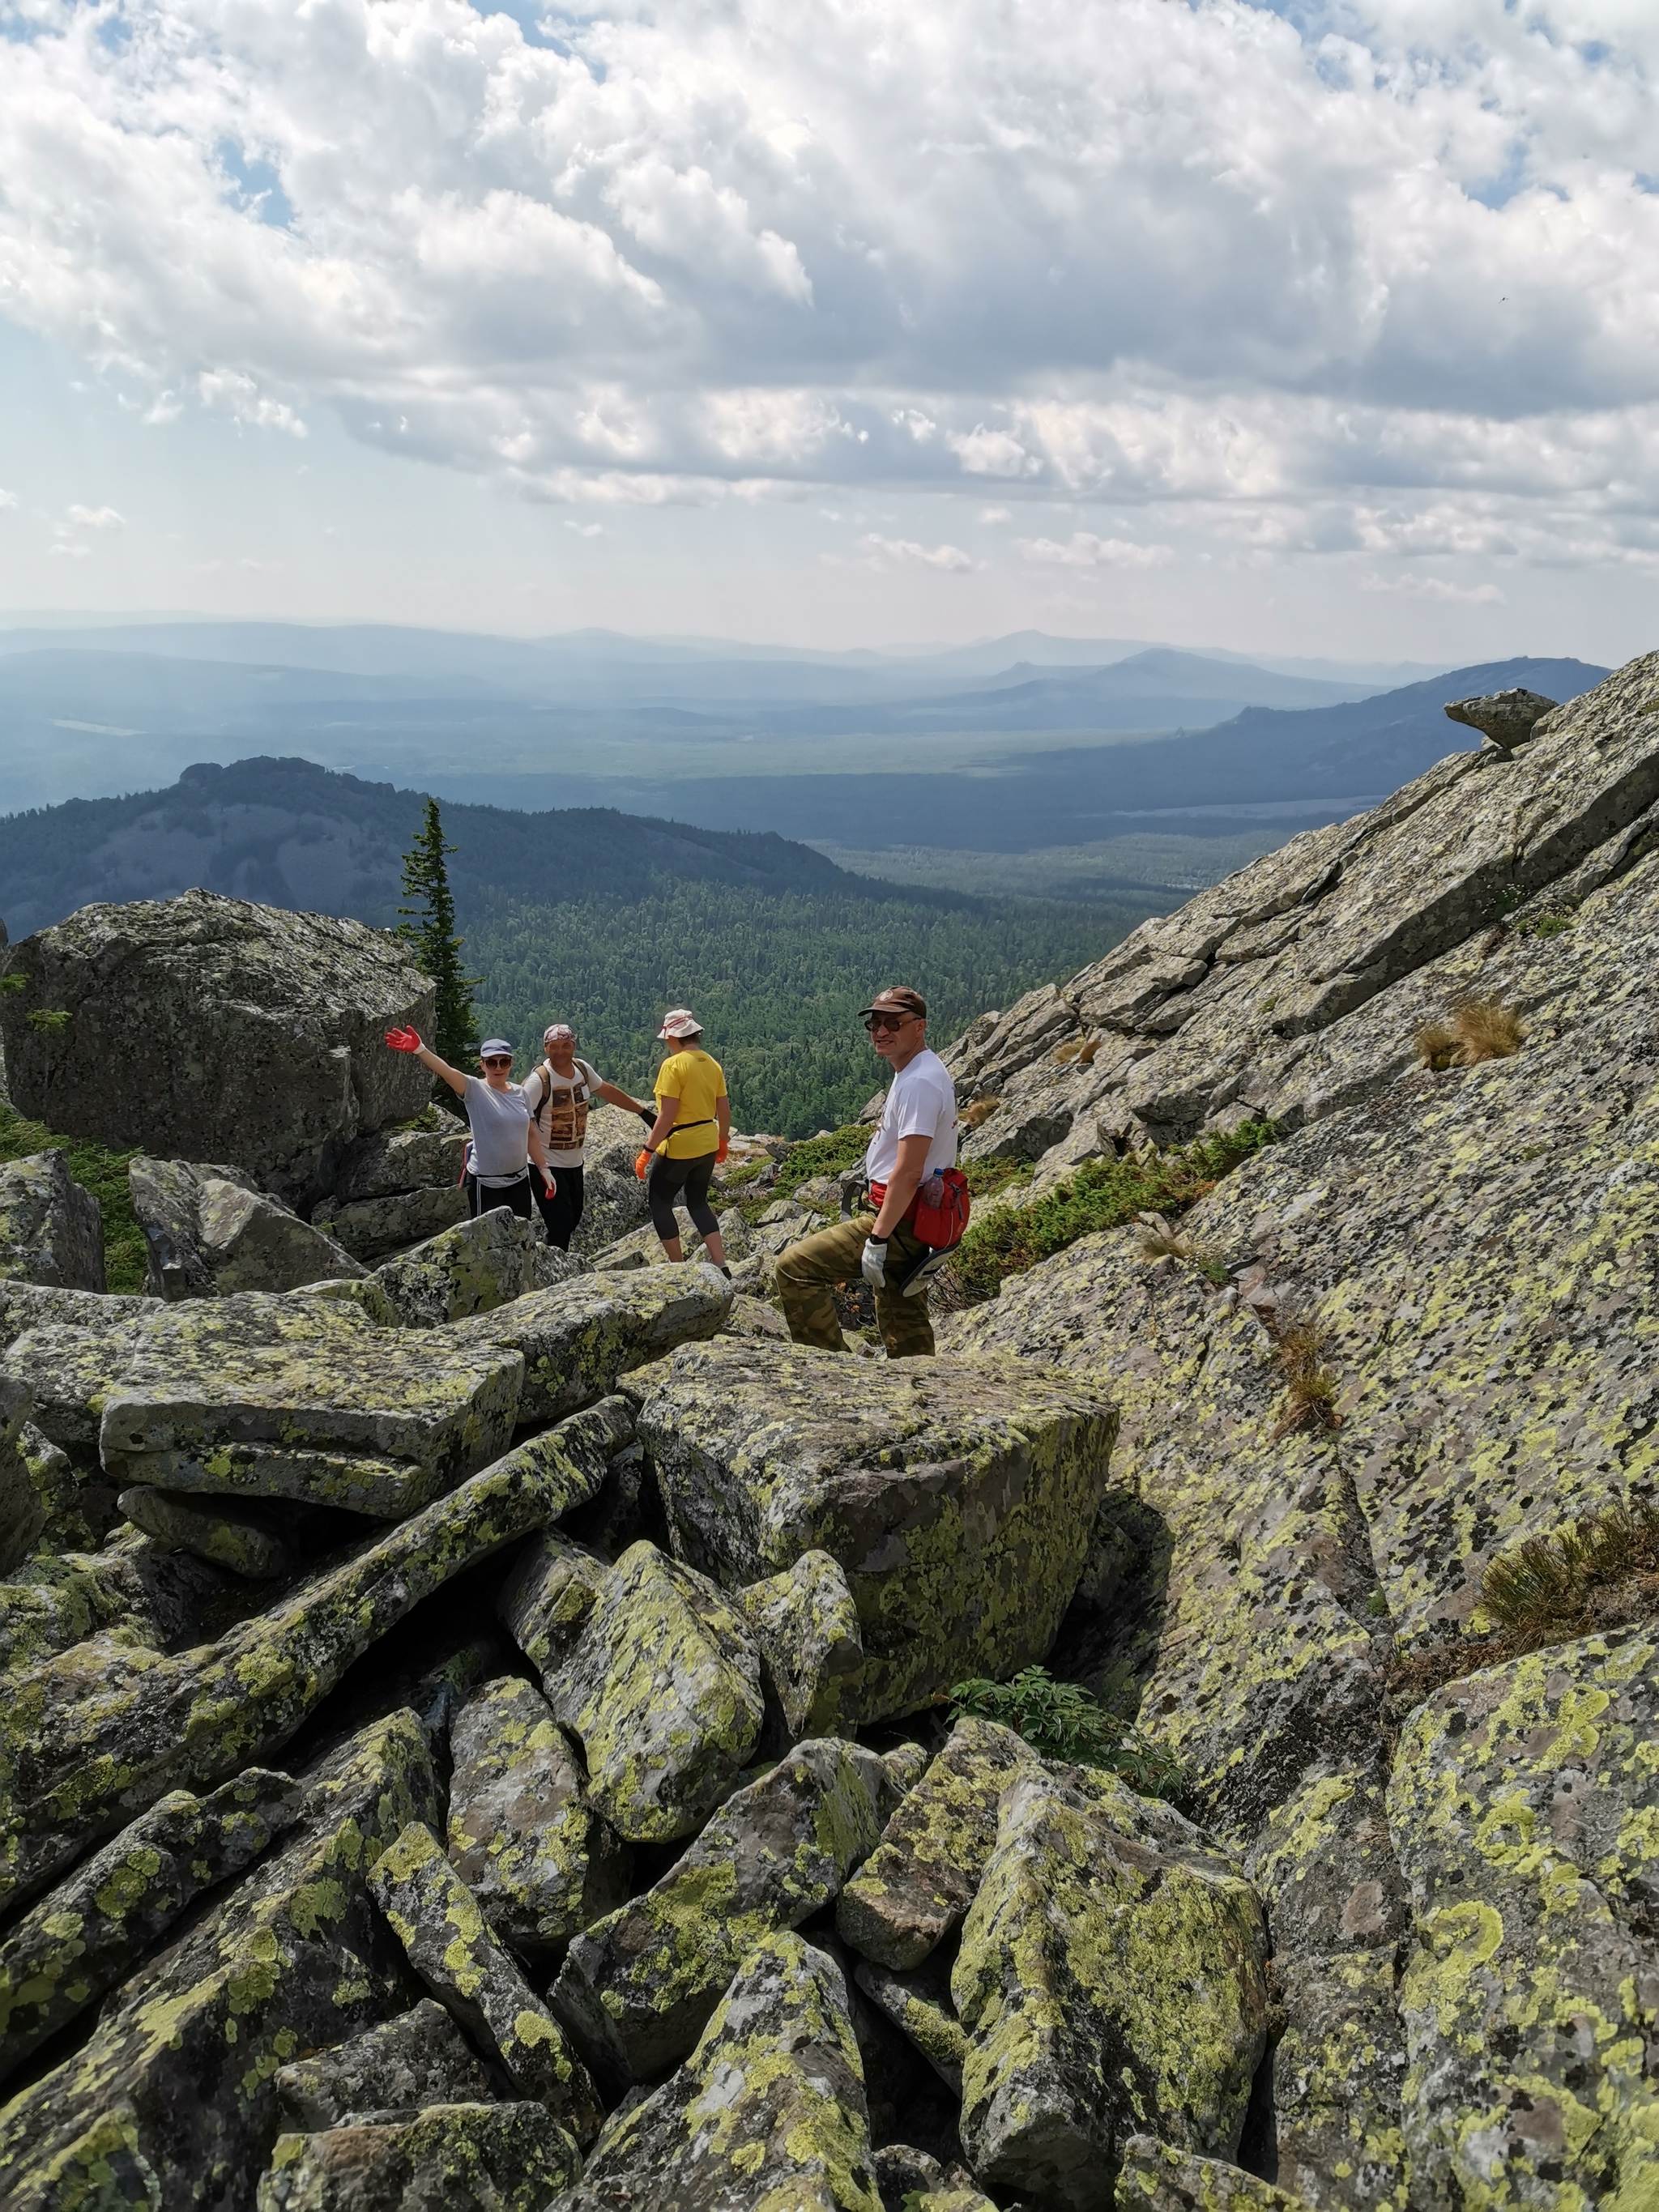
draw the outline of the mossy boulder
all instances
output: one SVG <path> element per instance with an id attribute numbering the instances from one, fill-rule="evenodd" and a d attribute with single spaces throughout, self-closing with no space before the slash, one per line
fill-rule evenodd
<path id="1" fill-rule="evenodd" d="M 523 1547 L 499 1595 L 495 1613 L 520 1651 L 550 1685 L 562 1674 L 612 1565 L 604 1556 L 555 1529 L 549 1529 Z"/>
<path id="2" fill-rule="evenodd" d="M 638 1279 L 585 1275 L 544 1291 L 531 1292 L 495 1314 L 465 1321 L 446 1333 L 446 1340 L 468 1345 L 488 1341 L 520 1352 L 526 1364 L 520 1420 L 553 1420 L 617 1389 L 619 1378 L 685 1342 L 713 1336 L 726 1319 L 733 1292 L 716 1268 L 689 1264 L 650 1271 Z"/>
<path id="3" fill-rule="evenodd" d="M 438 1188 L 459 1187 L 469 1136 L 465 1124 L 446 1113 L 440 1113 L 441 1128 L 377 1131 L 356 1139 L 341 1158 L 334 1176 L 331 1204 L 349 1205 Z"/>
<path id="4" fill-rule="evenodd" d="M 999 1724 L 969 1717 L 957 1721 L 946 1743 L 896 1809 L 874 1853 L 842 1892 L 836 1911 L 837 1932 L 854 1950 L 884 1967 L 900 1972 L 918 1966 L 961 1921 L 971 1903 L 997 1838 L 999 1803 L 1002 1792 L 1020 1777 L 1042 1773 L 1042 1762 L 1018 1735 Z"/>
<path id="5" fill-rule="evenodd" d="M 617 2114 L 608 2124 L 577 2186 L 554 2199 L 546 2212 L 650 2212 L 672 2205 L 677 2212 L 883 2212 L 872 2160 L 864 2081 L 841 1971 L 833 1960 L 792 1932 L 768 1936 L 747 1955 L 686 2063 L 647 2100 Z"/>
<path id="6" fill-rule="evenodd" d="M 758 1656 L 739 1614 L 711 1582 L 642 1540 L 625 1552 L 605 1577 L 563 1673 L 544 1684 L 556 1716 L 578 1736 L 584 1750 L 593 1802 L 620 1835 L 635 1842 L 663 1842 L 693 1834 L 725 1796 L 755 1750 L 763 1716 Z"/>
<path id="7" fill-rule="evenodd" d="M 859 1612 L 866 1665 L 842 1707 L 848 1724 L 916 1710 L 970 1674 L 1000 1677 L 1045 1656 L 1081 1574 L 1116 1425 L 1109 1406 L 1078 1386 L 1043 1375 L 944 1359 L 866 1365 L 805 1347 L 730 1338 L 681 1350 L 651 1375 L 638 1423 L 658 1475 L 677 1554 L 726 1584 L 749 1583 L 788 1569 L 807 1550 L 826 1551 L 845 1572 Z"/>
<path id="8" fill-rule="evenodd" d="M 445 1229 L 380 1266 L 373 1278 L 386 1292 L 404 1327 L 425 1331 L 465 1317 L 486 1314 L 521 1295 L 529 1286 L 530 1255 L 542 1234 L 539 1221 L 524 1220 L 501 1206 Z"/>
<path id="9" fill-rule="evenodd" d="M 314 1211 L 312 1223 L 357 1261 L 373 1266 L 443 1235 L 468 1220 L 470 1209 L 466 1190 L 453 1182 L 430 1188 L 416 1189 L 349 1202 L 330 1199 Z"/>
<path id="10" fill-rule="evenodd" d="M 1411 2065 L 1404 2092 L 1404 2123 L 1418 2191 L 1498 2207 L 1584 2203 L 1636 2207 L 1659 2198 L 1659 2115 L 1646 2057 L 1659 1990 L 1651 1942 L 1651 1900 L 1659 1871 L 1659 1643 L 1647 1631 L 1615 1640 L 1596 1635 L 1472 1674 L 1438 1691 L 1406 1725 L 1389 1790 L 1389 1827 L 1410 1888 L 1415 1939 L 1399 1991 Z"/>
<path id="11" fill-rule="evenodd" d="M 390 2112 L 311 2135 L 284 2135 L 276 2141 L 270 2167 L 258 2184 L 258 2212 L 542 2212 L 550 2193 L 572 2181 L 581 2167 L 579 2151 L 567 2131 L 543 2103 L 442 2103 L 414 2114 Z"/>
<path id="12" fill-rule="evenodd" d="M 788 1741 L 832 1734 L 839 1723 L 843 1696 L 858 1685 L 865 1655 L 856 1605 L 841 1565 L 824 1551 L 807 1551 L 788 1570 L 735 1593 L 762 1656 L 763 1688 L 776 1705 Z"/>
<path id="13" fill-rule="evenodd" d="M 171 1793 L 81 1866 L 0 1937 L 0 2081 L 6 2078 L 52 2034 L 119 1982 L 206 1889 L 246 1868 L 301 1816 L 305 1792 L 288 1774 L 250 1767 L 204 1800 L 184 1791 Z"/>
<path id="14" fill-rule="evenodd" d="M 370 1887 L 416 1972 L 434 1995 L 502 2068 L 522 2095 L 540 2100 L 583 2145 L 593 2140 L 602 2116 L 586 2069 L 566 2040 L 564 2033 L 491 1933 L 474 1896 L 452 1867 L 430 1826 L 416 1820 L 407 1826 L 379 1860 L 369 1876 Z"/>
<path id="15" fill-rule="evenodd" d="M 179 1496 L 141 1484 L 120 1491 L 117 1504 L 128 1522 L 155 1538 L 162 1547 L 185 1549 L 247 1580 L 278 1580 L 293 1571 L 298 1554 L 282 1526 L 282 1509 L 251 1507 L 233 1500 L 221 1504 L 207 1497 Z"/>
<path id="16" fill-rule="evenodd" d="M 8 1574 L 28 1555 L 48 1520 L 48 1502 L 37 1483 L 24 1446 L 23 1433 L 32 1407 L 32 1392 L 22 1376 L 0 1370 L 0 1577 Z"/>
<path id="17" fill-rule="evenodd" d="M 733 1973 L 755 1943 L 778 1929 L 798 1927 L 833 1901 L 850 1871 L 872 1850 L 879 1829 L 870 1783 L 881 1781 L 877 1755 L 830 1738 L 799 1744 L 781 1762 L 729 1798 L 678 1862 L 646 1894 L 622 1905 L 573 1942 L 550 1997 L 554 2007 L 614 2080 L 635 2081 L 657 2075 L 690 2052 Z"/>
<path id="18" fill-rule="evenodd" d="M 447 2011 L 428 1997 L 411 2008 L 343 2043 L 281 2067 L 275 2079 L 286 2123 L 297 2132 L 315 2133 L 338 2126 L 353 2115 L 386 2111 L 418 2112 L 429 2106 L 489 2102 L 494 2092 L 490 2075 Z"/>
<path id="19" fill-rule="evenodd" d="M 1083 2211 L 1111 2207 L 1118 2141 L 1128 2133 L 1150 2131 L 1207 2155 L 1232 2155 L 1267 2032 L 1267 1932 L 1259 1902 L 1247 1883 L 1224 1863 L 1188 1849 L 1172 1853 L 1116 1832 L 1084 1769 L 1018 1779 L 1002 1799 L 997 1840 L 964 1924 L 951 1990 L 967 2039 L 961 2134 L 975 2172 L 986 2184 Z"/>
<path id="20" fill-rule="evenodd" d="M 500 1941 L 522 1954 L 547 1952 L 615 1908 L 627 1894 L 629 1851 L 592 1806 L 580 1761 L 536 1687 L 518 1676 L 500 1676 L 471 1692 L 449 1731 L 453 1769 L 447 1831 L 449 1858 Z"/>
<path id="21" fill-rule="evenodd" d="M 197 1918 L 106 2002 L 89 2039 L 0 2111 L 0 2199 L 10 2212 L 70 2212 L 70 2207 L 165 2207 L 167 2212 L 248 2203 L 280 2124 L 276 2070 L 305 2051 L 337 2044 L 407 2006 L 404 1957 L 364 1887 L 368 1867 L 410 1819 L 434 1817 L 438 1790 L 427 1738 L 411 1713 L 398 1712 L 371 1725 L 301 1771 L 306 1801 L 289 1839 L 216 1907 Z"/>
<path id="22" fill-rule="evenodd" d="M 1224 2161 L 1201 2157 L 1146 2135 L 1137 2135 L 1125 2142 L 1117 2191 L 1118 2212 L 1311 2212 L 1308 2203 L 1297 2195 Z"/>
<path id="23" fill-rule="evenodd" d="M 951 1998 L 948 1965 L 936 1954 L 909 1975 L 860 1959 L 855 1968 L 855 1984 L 877 2010 L 900 2031 L 957 2100 L 961 2098 L 967 2040 Z"/>
<path id="24" fill-rule="evenodd" d="M 547 1439 L 534 1439 L 339 1565 L 290 1591 L 276 1608 L 234 1627 L 216 1644 L 174 1653 L 105 1641 L 80 1644 L 14 1680 L 0 1713 L 0 1898 L 9 1902 L 48 1884 L 89 1844 L 120 1827 L 170 1789 L 209 1787 L 280 1748 L 356 1661 L 418 1602 L 459 1572 L 551 1519 L 586 1489 Z"/>
<path id="25" fill-rule="evenodd" d="M 56 1148 L 0 1164 L 0 1275 L 42 1285 L 99 1293 L 106 1288 L 102 1215 L 96 1198 L 71 1179 L 64 1151 Z"/>

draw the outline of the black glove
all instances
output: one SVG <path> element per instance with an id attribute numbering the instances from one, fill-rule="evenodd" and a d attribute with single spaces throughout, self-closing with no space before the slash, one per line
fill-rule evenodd
<path id="1" fill-rule="evenodd" d="M 655 1113 L 651 1109 L 644 1108 L 635 1109 L 648 1131 L 654 1128 L 657 1117 Z"/>

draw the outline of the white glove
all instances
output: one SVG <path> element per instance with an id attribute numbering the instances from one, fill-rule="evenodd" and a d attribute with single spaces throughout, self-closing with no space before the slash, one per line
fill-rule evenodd
<path id="1" fill-rule="evenodd" d="M 886 1264 L 888 1244 L 886 1240 L 869 1237 L 864 1245 L 861 1261 L 861 1273 L 863 1277 L 875 1290 L 886 1289 Z"/>

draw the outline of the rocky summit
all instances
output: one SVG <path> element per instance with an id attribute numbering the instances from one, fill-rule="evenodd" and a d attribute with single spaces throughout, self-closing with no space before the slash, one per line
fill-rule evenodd
<path id="1" fill-rule="evenodd" d="M 595 1216 L 569 1256 L 504 1212 L 459 1218 L 454 1127 L 394 1087 L 368 1043 L 428 990 L 383 938 L 222 900 L 88 910 L 6 956 L 27 988 L 3 998 L 14 1097 L 53 1127 L 125 1146 L 150 1295 L 106 1293 L 98 1208 L 56 1149 L 7 1170 L 0 1212 L 0 2198 L 19 2212 L 1589 2212 L 1659 2205 L 1659 654 L 1563 704 L 1518 692 L 1451 703 L 1485 737 L 1357 820 L 1310 832 L 949 1046 L 980 1204 L 938 1295 L 936 1360 L 794 1347 L 769 1303 L 776 1252 L 847 1200 L 817 1150 L 791 1182 L 770 1140 L 734 1146 L 721 1222 L 736 1273 L 658 1263 L 617 1129 L 594 1117 Z M 151 991 L 156 1036 L 288 1040 L 241 1068 L 233 1115 L 145 1123 L 80 1072 Z"/>

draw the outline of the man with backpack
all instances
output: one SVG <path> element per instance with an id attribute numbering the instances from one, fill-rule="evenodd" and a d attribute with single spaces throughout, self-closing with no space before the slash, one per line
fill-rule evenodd
<path id="1" fill-rule="evenodd" d="M 554 1023 L 544 1031 L 546 1057 L 526 1079 L 522 1087 L 526 1105 L 541 1137 L 550 1166 L 556 1170 L 556 1192 L 540 1201 L 550 1243 L 566 1251 L 584 1210 L 584 1143 L 591 1102 L 596 1097 L 641 1116 L 649 1127 L 655 1121 L 655 1110 L 600 1077 L 594 1066 L 575 1054 L 576 1034 L 568 1023 Z"/>
<path id="2" fill-rule="evenodd" d="M 917 1231 L 920 1203 L 957 1204 L 963 1183 L 957 1174 L 957 1122 L 955 1089 L 950 1073 L 926 1042 L 927 1002 L 908 986 L 884 989 L 860 1014 L 874 1049 L 895 1071 L 883 1112 L 864 1158 L 872 1208 L 790 1246 L 776 1261 L 776 1288 L 792 1338 L 797 1342 L 836 1351 L 846 1349 L 831 1287 L 861 1276 L 873 1289 L 878 1323 L 890 1358 L 933 1355 L 935 1345 L 927 1304 L 927 1285 L 960 1235 L 960 1226 L 941 1231 L 945 1242 L 932 1245 Z"/>

